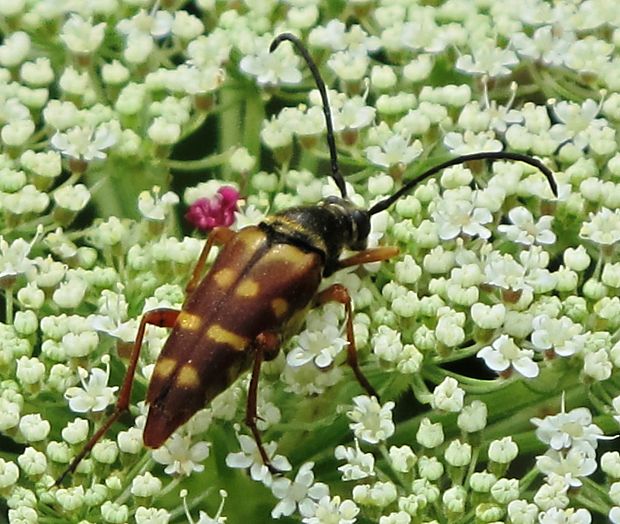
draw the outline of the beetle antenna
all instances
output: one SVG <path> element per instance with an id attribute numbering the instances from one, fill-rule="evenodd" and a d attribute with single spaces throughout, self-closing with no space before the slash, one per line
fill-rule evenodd
<path id="1" fill-rule="evenodd" d="M 540 170 L 546 177 L 553 193 L 557 198 L 558 194 L 557 185 L 553 177 L 552 171 L 539 160 L 523 154 L 501 151 L 497 152 L 482 152 L 473 154 L 463 155 L 447 161 L 431 168 L 421 174 L 408 182 L 395 193 L 389 197 L 377 203 L 368 210 L 369 215 L 373 215 L 386 209 L 402 196 L 406 194 L 413 188 L 426 179 L 434 175 L 442 170 L 452 166 L 462 164 L 469 161 L 481 160 L 485 159 L 494 160 L 502 159 L 520 161 L 528 164 Z"/>
<path id="2" fill-rule="evenodd" d="M 322 101 L 327 131 L 327 140 L 330 154 L 331 164 L 331 175 L 341 193 L 342 198 L 346 198 L 346 187 L 344 179 L 340 171 L 338 161 L 330 108 L 326 88 L 317 66 L 307 50 L 299 38 L 290 33 L 283 33 L 275 37 L 270 46 L 269 50 L 272 52 L 277 48 L 282 41 L 287 40 L 291 42 L 306 62 L 313 76 L 320 94 Z"/>

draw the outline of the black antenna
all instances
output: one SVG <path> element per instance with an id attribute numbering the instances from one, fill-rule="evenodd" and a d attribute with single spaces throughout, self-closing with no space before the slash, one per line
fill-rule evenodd
<path id="1" fill-rule="evenodd" d="M 418 184 L 424 180 L 434 175 L 445 168 L 471 161 L 487 159 L 494 160 L 503 159 L 521 161 L 539 169 L 545 175 L 554 194 L 557 198 L 558 194 L 557 185 L 553 177 L 552 171 L 540 161 L 537 159 L 523 154 L 500 151 L 501 152 L 483 152 L 460 156 L 433 167 L 408 182 L 395 193 L 389 197 L 377 203 L 368 210 L 370 216 L 386 209 L 402 196 L 407 193 Z"/>
<path id="2" fill-rule="evenodd" d="M 346 187 L 344 179 L 340 172 L 330 110 L 326 87 L 320 75 L 318 68 L 307 50 L 299 38 L 290 33 L 283 33 L 275 37 L 270 46 L 269 50 L 272 52 L 278 47 L 281 42 L 287 40 L 294 44 L 296 49 L 305 60 L 313 76 L 318 88 L 322 101 L 327 131 L 327 140 L 329 148 L 331 163 L 331 175 L 341 193 L 342 198 L 346 198 Z"/>

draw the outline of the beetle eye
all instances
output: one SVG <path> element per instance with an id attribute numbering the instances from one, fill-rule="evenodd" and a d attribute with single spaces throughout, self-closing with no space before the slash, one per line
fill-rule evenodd
<path id="1" fill-rule="evenodd" d="M 370 232 L 370 216 L 366 210 L 354 209 L 351 214 L 351 219 L 356 236 L 355 243 L 358 244 L 365 244 Z"/>

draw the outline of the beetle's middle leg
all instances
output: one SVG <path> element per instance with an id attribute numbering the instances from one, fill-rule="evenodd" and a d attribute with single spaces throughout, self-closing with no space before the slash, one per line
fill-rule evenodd
<path id="1" fill-rule="evenodd" d="M 272 360 L 278 353 L 281 341 L 277 334 L 269 332 L 263 332 L 258 335 L 254 342 L 254 363 L 248 392 L 245 423 L 250 428 L 263 462 L 270 472 L 275 474 L 280 472 L 272 464 L 263 446 L 260 432 L 257 426 L 256 422 L 258 418 L 257 411 L 257 404 L 258 384 L 262 362 Z"/>
<path id="2" fill-rule="evenodd" d="M 379 399 L 377 392 L 372 386 L 362 372 L 359 366 L 355 341 L 353 326 L 353 319 L 351 303 L 351 298 L 347 289 L 340 284 L 335 284 L 320 292 L 316 297 L 317 305 L 322 305 L 329 302 L 338 302 L 344 305 L 346 312 L 346 328 L 348 344 L 347 347 L 347 363 L 351 368 L 357 380 L 362 387 L 367 392 L 369 396 L 373 396 Z"/>

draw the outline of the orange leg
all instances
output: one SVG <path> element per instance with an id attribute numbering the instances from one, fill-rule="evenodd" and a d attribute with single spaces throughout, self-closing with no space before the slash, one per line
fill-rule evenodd
<path id="1" fill-rule="evenodd" d="M 234 236 L 235 232 L 225 227 L 216 227 L 210 233 L 197 262 L 191 277 L 186 287 L 186 293 L 187 295 L 191 294 L 198 285 L 201 279 L 209 253 L 214 244 L 220 246 L 225 244 Z"/>
<path id="2" fill-rule="evenodd" d="M 399 251 L 397 247 L 381 247 L 377 248 L 373 248 L 358 252 L 350 257 L 338 261 L 338 269 L 342 269 L 347 267 L 359 265 L 386 260 L 395 256 L 398 255 Z"/>
<path id="3" fill-rule="evenodd" d="M 130 400 L 131 390 L 147 324 L 156 325 L 162 327 L 173 327 L 180 311 L 164 308 L 149 311 L 143 315 L 137 334 L 132 351 L 129 364 L 119 395 L 114 411 L 86 444 L 80 452 L 73 460 L 69 466 L 55 482 L 56 486 L 60 485 L 66 475 L 73 473 L 81 461 L 91 450 L 94 446 L 103 436 L 122 413 L 128 410 Z"/>
<path id="4" fill-rule="evenodd" d="M 363 374 L 359 366 L 355 341 L 353 326 L 353 320 L 351 302 L 351 298 L 346 288 L 339 284 L 334 284 L 321 292 L 317 295 L 316 299 L 318 306 L 330 302 L 338 302 L 344 305 L 346 312 L 346 327 L 348 344 L 347 349 L 347 361 L 360 385 L 365 389 L 369 396 L 373 396 L 379 399 L 378 394 Z"/>
<path id="5" fill-rule="evenodd" d="M 255 355 L 253 368 L 248 393 L 245 424 L 250 428 L 263 462 L 270 472 L 274 474 L 279 472 L 271 463 L 269 458 L 263 446 L 261 436 L 256 423 L 258 418 L 257 411 L 257 402 L 258 384 L 260 373 L 260 369 L 262 362 L 272 360 L 277 355 L 280 345 L 280 338 L 275 334 L 267 332 L 258 335 L 254 343 L 255 347 Z"/>

